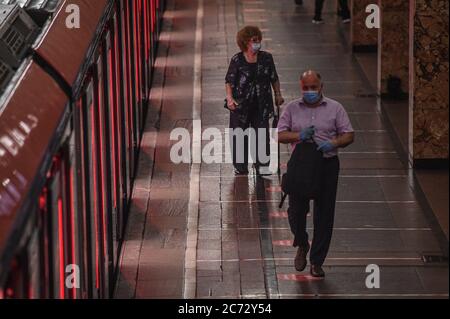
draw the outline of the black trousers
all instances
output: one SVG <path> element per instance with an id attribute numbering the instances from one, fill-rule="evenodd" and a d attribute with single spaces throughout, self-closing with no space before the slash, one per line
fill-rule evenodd
<path id="1" fill-rule="evenodd" d="M 350 11 L 348 5 L 348 0 L 338 0 L 340 8 L 342 19 L 346 19 L 350 18 Z M 322 15 L 323 7 L 325 0 L 316 0 L 315 3 L 315 15 L 314 19 L 318 20 L 321 19 Z"/>
<path id="2" fill-rule="evenodd" d="M 259 144 L 265 145 L 265 155 L 270 158 L 270 149 L 269 126 L 269 120 L 263 120 L 257 111 L 257 107 L 253 107 L 249 113 L 248 119 L 245 123 L 239 118 L 235 112 L 230 112 L 230 128 L 235 129 L 240 128 L 245 131 L 247 128 L 251 128 L 255 129 L 255 139 L 256 145 L 250 144 L 251 149 L 257 151 L 252 157 L 256 166 L 268 166 L 270 163 L 259 157 Z M 233 157 L 233 163 L 234 167 L 240 170 L 244 170 L 248 169 L 249 149 L 249 139 L 246 134 L 244 137 L 243 145 L 239 145 L 236 136 L 233 136 L 233 145 L 232 149 Z M 258 128 L 263 128 L 264 132 L 259 132 Z M 240 160 L 243 154 L 243 164 Z"/>
<path id="3" fill-rule="evenodd" d="M 324 169 L 321 175 L 321 194 L 314 202 L 314 206 L 313 221 L 314 227 L 312 244 L 310 254 L 310 260 L 311 264 L 317 265 L 321 266 L 324 262 L 329 249 L 332 236 L 335 212 L 335 208 L 339 170 L 339 160 L 337 156 L 325 159 Z M 291 230 L 294 235 L 293 247 L 305 247 L 308 243 L 308 234 L 306 230 L 307 219 L 307 215 L 310 209 L 310 201 L 289 196 L 289 200 L 288 217 Z"/>

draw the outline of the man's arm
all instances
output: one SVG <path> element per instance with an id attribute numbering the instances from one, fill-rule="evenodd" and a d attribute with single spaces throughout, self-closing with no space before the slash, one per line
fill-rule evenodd
<path id="1" fill-rule="evenodd" d="M 300 140 L 300 134 L 299 132 L 283 131 L 278 133 L 278 142 L 283 144 L 287 144 L 299 142 Z"/>
<path id="2" fill-rule="evenodd" d="M 344 133 L 336 137 L 332 142 L 337 148 L 344 148 L 348 146 L 354 142 L 354 136 L 355 136 L 354 132 L 347 132 L 349 133 Z"/>

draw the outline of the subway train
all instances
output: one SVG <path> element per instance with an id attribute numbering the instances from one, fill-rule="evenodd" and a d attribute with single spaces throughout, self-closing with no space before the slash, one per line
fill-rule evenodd
<path id="1" fill-rule="evenodd" d="M 112 297 L 118 271 L 118 263 L 136 167 L 136 162 L 148 101 L 157 44 L 165 4 L 165 0 L 0 0 L 0 271 L 0 299 L 27 298 L 76 299 Z"/>

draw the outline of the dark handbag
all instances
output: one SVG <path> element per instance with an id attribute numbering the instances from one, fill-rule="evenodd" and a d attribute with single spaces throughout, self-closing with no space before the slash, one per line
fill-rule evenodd
<path id="1" fill-rule="evenodd" d="M 280 209 L 287 195 L 305 199 L 315 199 L 320 195 L 321 181 L 321 176 L 323 168 L 323 153 L 317 149 L 317 144 L 315 143 L 304 142 L 304 143 L 297 144 L 287 165 L 287 172 L 282 176 L 281 187 L 284 194 L 280 205 Z"/>

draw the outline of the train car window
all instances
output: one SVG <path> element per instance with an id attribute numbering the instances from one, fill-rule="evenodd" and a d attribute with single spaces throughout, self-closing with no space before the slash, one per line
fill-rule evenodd
<path id="1" fill-rule="evenodd" d="M 143 105 L 145 108 L 145 103 L 147 96 L 148 91 L 147 66 L 147 48 L 146 31 L 146 27 L 145 23 L 146 19 L 145 14 L 146 1 L 139 0 L 139 8 L 138 12 L 139 16 L 139 34 L 140 47 L 141 75 L 141 90 Z M 141 132 L 143 127 L 144 121 L 145 109 L 140 110 L 142 114 L 141 123 Z"/>
<path id="2" fill-rule="evenodd" d="M 129 175 L 130 170 L 129 163 L 129 152 L 128 152 L 130 139 L 128 127 L 128 105 L 129 101 L 127 80 L 128 76 L 127 74 L 126 51 L 125 44 L 126 46 L 126 41 L 124 21 L 124 10 L 122 2 L 120 0 L 117 4 L 117 11 L 115 25 L 115 36 L 117 59 L 116 63 L 117 65 L 117 81 L 118 93 L 120 94 L 118 108 L 119 106 L 120 124 L 121 134 L 119 143 L 121 160 L 121 174 L 123 182 L 123 198 L 124 212 L 126 207 L 128 195 L 130 190 Z"/>
<path id="3" fill-rule="evenodd" d="M 118 158 L 118 139 L 116 103 L 115 80 L 113 75 L 114 71 L 114 67 L 112 39 L 112 33 L 108 31 L 106 35 L 104 45 L 106 53 L 103 60 L 103 68 L 105 72 L 105 79 L 104 83 L 105 89 L 105 101 L 107 101 L 105 110 L 107 129 L 109 133 L 110 154 L 109 159 L 109 164 L 111 172 L 108 177 L 110 180 L 110 184 L 111 201 L 110 205 L 112 209 L 108 210 L 109 227 L 108 232 L 109 236 L 108 241 L 112 244 L 109 248 L 110 262 L 110 281 L 113 280 L 112 276 L 117 258 L 116 253 L 118 249 L 117 229 L 120 201 L 119 163 Z"/>
<path id="4" fill-rule="evenodd" d="M 64 290 L 64 298 L 73 298 L 73 290 L 70 289 L 66 281 L 66 270 L 69 265 L 74 264 L 73 257 L 74 257 L 73 252 L 74 247 L 73 238 L 74 238 L 72 222 L 73 221 L 72 216 L 72 192 L 71 161 L 69 149 L 69 145 L 66 141 L 61 147 L 59 153 L 59 157 L 61 161 L 60 166 L 61 181 L 60 185 L 61 187 L 60 192 L 61 196 L 60 198 L 61 202 L 60 203 L 61 207 L 58 207 L 59 221 L 59 230 L 60 262 L 62 263 L 60 266 L 60 277 L 62 281 L 60 284 L 60 292 Z"/>
<path id="5" fill-rule="evenodd" d="M 35 225 L 34 229 L 30 237 L 29 242 L 27 245 L 28 265 L 29 272 L 28 273 L 29 276 L 28 281 L 28 290 L 29 298 L 32 299 L 41 298 L 42 292 L 42 284 L 41 278 L 42 273 L 41 270 L 42 265 L 40 261 L 41 261 L 42 247 L 39 242 L 40 236 L 40 232 L 39 228 Z M 35 216 L 37 214 L 35 212 L 31 215 Z"/>
<path id="6" fill-rule="evenodd" d="M 68 178 L 67 186 L 68 186 L 67 194 L 68 200 L 67 208 L 68 212 L 68 223 L 67 227 L 68 237 L 68 259 L 73 266 L 68 270 L 74 276 L 73 278 L 76 282 L 73 283 L 73 287 L 69 291 L 70 298 L 75 299 L 80 298 L 82 291 L 81 285 L 83 281 L 83 272 L 81 272 L 83 251 L 82 239 L 83 237 L 82 229 L 83 221 L 83 214 L 79 208 L 77 200 L 78 196 L 77 182 L 79 177 L 76 173 L 76 139 L 75 134 L 72 134 L 69 141 L 69 146 L 67 150 L 67 158 L 66 167 Z M 66 276 L 68 271 L 67 269 L 66 268 Z"/>
<path id="7" fill-rule="evenodd" d="M 88 83 L 83 99 L 84 126 L 83 129 L 86 133 L 85 153 L 86 159 L 85 163 L 87 172 L 86 177 L 85 191 L 89 196 L 89 208 L 87 212 L 88 216 L 88 241 L 90 244 L 91 257 L 90 272 L 92 273 L 90 286 L 93 288 L 91 293 L 93 298 L 99 298 L 101 278 L 100 279 L 101 255 L 101 231 L 99 218 L 101 207 L 101 199 L 99 173 L 98 146 L 98 138 L 96 126 L 97 124 L 94 100 L 94 85 L 91 79 Z"/>
<path id="8" fill-rule="evenodd" d="M 153 15 L 154 5 L 154 0 L 150 0 L 148 3 L 148 18 L 149 46 L 150 56 L 151 60 L 151 64 L 153 67 L 156 56 L 156 53 L 154 49 L 154 45 L 155 41 L 153 23 L 154 19 Z"/>
<path id="9" fill-rule="evenodd" d="M 124 95 L 122 83 L 124 82 L 124 75 L 122 67 L 122 51 L 121 47 L 122 41 L 121 42 L 122 37 L 120 25 L 120 9 L 118 5 L 116 6 L 117 12 L 114 16 L 113 20 L 114 38 L 113 44 L 114 48 L 113 53 L 114 69 L 113 73 L 116 90 L 116 109 L 115 113 L 117 117 L 117 126 L 118 138 L 117 143 L 118 149 L 119 169 L 120 191 L 119 216 L 117 234 L 121 240 L 124 229 L 124 214 L 126 210 L 127 200 L 127 172 L 126 161 L 127 157 L 126 152 L 126 142 L 125 113 L 125 108 L 123 106 L 127 104 L 124 101 L 125 96 Z"/>
<path id="10" fill-rule="evenodd" d="M 132 154 L 130 165 L 132 169 L 130 176 L 134 176 L 135 168 L 135 156 L 137 148 L 138 133 L 138 117 L 137 110 L 138 112 L 139 94 L 139 79 L 137 70 L 138 64 L 138 59 L 136 59 L 136 52 L 138 49 L 136 41 L 135 19 L 135 9 L 136 1 L 130 1 L 126 7 L 126 16 L 128 19 L 127 24 L 128 28 L 129 52 L 130 76 L 132 88 L 131 90 L 132 94 L 132 102 L 130 106 L 131 123 L 130 128 L 132 131 L 132 149 L 130 150 Z"/>
<path id="11" fill-rule="evenodd" d="M 135 71 L 134 69 L 135 75 L 136 94 L 137 102 L 135 105 L 137 109 L 137 132 L 141 131 L 140 130 L 141 124 L 141 108 L 142 94 L 141 71 L 142 67 L 141 52 L 141 41 L 140 22 L 141 0 L 132 1 L 133 13 L 133 26 L 134 30 L 133 34 L 134 50 L 134 58 L 136 63 L 134 63 Z"/>
<path id="12" fill-rule="evenodd" d="M 150 9 L 151 5 L 149 1 L 144 1 L 144 16 L 145 36 L 144 34 L 145 40 L 145 58 L 147 62 L 146 67 L 147 81 L 146 85 L 147 89 L 146 97 L 148 97 L 150 92 L 151 87 L 152 73 L 153 60 L 152 53 L 153 51 L 151 47 L 152 40 L 151 29 L 151 13 Z"/>
<path id="13" fill-rule="evenodd" d="M 92 242 L 91 237 L 92 232 L 91 227 L 91 219 L 90 215 L 91 203 L 91 195 L 89 192 L 90 179 L 88 162 L 88 156 L 89 132 L 85 130 L 87 123 L 86 95 L 83 95 L 78 101 L 74 119 L 76 124 L 77 166 L 77 190 L 80 212 L 79 217 L 80 221 L 79 231 L 81 235 L 80 249 L 82 252 L 80 259 L 80 270 L 83 275 L 81 279 L 82 289 L 81 293 L 83 298 L 92 298 L 93 286 L 93 258 L 94 254 L 92 251 L 95 247 Z"/>
<path id="14" fill-rule="evenodd" d="M 109 245 L 110 241 L 108 235 L 109 234 L 111 205 L 111 171 L 109 154 L 111 149 L 109 132 L 106 100 L 108 91 L 104 76 L 104 59 L 106 59 L 105 51 L 102 49 L 99 53 L 96 63 L 95 82 L 95 107 L 97 115 L 98 152 L 99 164 L 99 171 L 101 207 L 99 218 L 101 237 L 101 287 L 103 296 L 107 296 L 109 291 L 109 278 L 111 259 Z"/>
<path id="15" fill-rule="evenodd" d="M 137 110 L 136 113 L 137 117 L 136 121 L 137 125 L 136 129 L 137 143 L 139 143 L 140 133 L 142 128 L 143 122 L 143 72 L 144 61 L 142 58 L 142 41 L 141 22 L 142 4 L 141 0 L 132 1 L 134 9 L 134 17 L 133 21 L 134 25 L 135 53 L 135 66 L 137 102 L 135 106 Z M 136 152 L 138 147 L 136 146 Z"/>
<path id="16" fill-rule="evenodd" d="M 121 19 L 122 27 L 122 42 L 123 54 L 122 59 L 124 67 L 124 73 L 125 79 L 124 83 L 126 87 L 126 97 L 127 102 L 125 106 L 125 124 L 127 140 L 127 158 L 126 162 L 128 179 L 127 184 L 127 191 L 128 195 L 131 194 L 131 176 L 133 176 L 134 166 L 134 130 L 133 119 L 134 117 L 133 112 L 134 98 L 133 100 L 134 93 L 132 88 L 133 84 L 131 69 L 131 46 L 129 26 L 129 1 L 122 1 Z"/>
<path id="17" fill-rule="evenodd" d="M 41 298 L 53 298 L 53 283 L 51 279 L 52 269 L 51 261 L 52 259 L 52 252 L 50 248 L 50 243 L 52 242 L 51 225 L 51 219 L 48 213 L 48 194 L 47 187 L 44 187 L 39 197 L 38 203 L 39 213 L 39 244 L 41 248 L 40 260 L 41 268 L 42 285 L 41 290 Z"/>
<path id="18" fill-rule="evenodd" d="M 11 263 L 9 276 L 8 276 L 5 287 L 2 294 L 4 299 L 23 299 L 28 297 L 27 276 L 28 278 L 28 264 L 27 257 L 26 253 L 22 253 L 15 257 Z"/>
<path id="19" fill-rule="evenodd" d="M 151 30 L 154 35 L 156 31 L 156 2 L 155 0 L 151 0 L 151 21 L 152 19 L 151 26 Z"/>
<path id="20" fill-rule="evenodd" d="M 51 243 L 51 248 L 53 257 L 51 261 L 53 272 L 51 279 L 54 283 L 53 289 L 54 287 L 53 296 L 57 298 L 65 299 L 64 273 L 65 257 L 63 224 L 64 226 L 64 215 L 62 187 L 61 164 L 61 160 L 59 156 L 55 156 L 52 169 L 49 173 L 48 191 L 48 202 L 50 206 L 49 214 L 51 219 L 51 226 L 50 230 L 53 235 L 53 239 Z"/>
<path id="21" fill-rule="evenodd" d="M 149 6 L 148 1 L 143 1 L 142 5 L 143 5 L 142 11 L 141 11 L 143 16 L 142 23 L 142 27 L 144 31 L 143 34 L 143 52 L 145 63 L 145 71 L 147 77 L 149 67 L 148 61 L 149 57 L 149 43 L 150 39 L 148 25 L 148 8 Z M 148 92 L 149 87 L 148 78 L 146 80 L 145 87 L 145 89 L 146 97 Z"/>
<path id="22" fill-rule="evenodd" d="M 117 148 L 117 156 L 118 189 L 118 211 L 117 234 L 119 241 L 122 237 L 122 234 L 124 230 L 124 218 L 123 214 L 125 210 L 126 196 L 126 174 L 127 170 L 124 161 L 126 157 L 124 154 L 125 136 L 124 122 L 123 93 L 121 89 L 121 85 L 123 77 L 123 73 L 121 71 L 121 49 L 119 45 L 120 41 L 119 26 L 119 18 L 116 12 L 112 21 L 113 25 L 112 29 L 114 29 L 112 45 L 113 45 L 112 56 L 113 61 L 112 68 L 113 66 L 112 72 L 116 95 L 115 98 L 115 111 L 112 113 L 116 116 Z"/>

